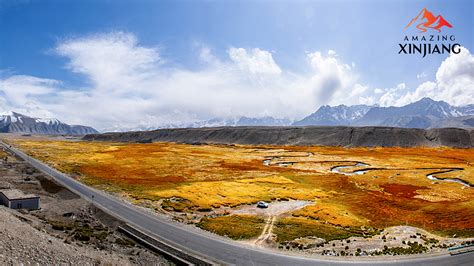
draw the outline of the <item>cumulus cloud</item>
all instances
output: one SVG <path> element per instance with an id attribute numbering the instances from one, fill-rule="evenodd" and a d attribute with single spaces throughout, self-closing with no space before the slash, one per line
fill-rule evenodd
<path id="1" fill-rule="evenodd" d="M 129 89 L 135 89 L 133 85 L 147 78 L 153 71 L 160 60 L 160 56 L 157 48 L 148 48 L 139 46 L 136 37 L 131 34 L 120 32 L 114 32 L 106 34 L 90 36 L 83 38 L 65 40 L 58 45 L 55 50 L 58 54 L 69 58 L 69 62 L 67 66 L 72 72 L 83 74 L 92 81 L 96 89 L 110 91 L 119 91 Z"/>
<path id="2" fill-rule="evenodd" d="M 151 128 L 167 124 L 177 124 L 220 117 L 226 118 L 242 116 L 262 117 L 269 115 L 280 118 L 298 119 L 312 112 L 322 104 L 372 102 L 366 86 L 357 83 L 357 76 L 352 66 L 341 61 L 336 52 L 331 50 L 326 53 L 316 52 L 307 54 L 307 70 L 303 73 L 295 73 L 281 68 L 271 52 L 258 48 L 250 49 L 230 47 L 227 52 L 227 58 L 217 58 L 207 46 L 200 45 L 195 57 L 202 60 L 203 66 L 196 70 L 169 66 L 161 56 L 158 47 L 143 47 L 133 34 L 121 32 L 110 33 L 63 40 L 53 49 L 57 54 L 68 59 L 66 67 L 75 73 L 82 75 L 89 81 L 89 85 L 82 88 L 62 86 L 59 81 L 28 76 L 11 76 L 3 80 L 1 90 L 5 95 L 9 106 L 17 109 L 29 103 L 69 123 L 78 123 L 91 125 L 101 130 L 125 130 L 138 127 Z"/>
<path id="3" fill-rule="evenodd" d="M 54 80 L 22 75 L 14 75 L 0 81 L 0 93 L 2 94 L 3 98 L 0 104 L 0 112 L 7 112 L 14 109 L 25 114 L 41 116 L 52 116 L 51 112 L 43 108 L 38 103 L 47 101 L 47 97 L 57 91 L 61 82 Z"/>
<path id="4" fill-rule="evenodd" d="M 367 92 L 368 87 L 357 83 L 358 77 L 353 65 L 346 64 L 339 59 L 337 54 L 334 50 L 329 50 L 326 56 L 320 52 L 309 53 L 308 56 L 311 65 L 314 71 L 314 73 L 311 79 L 313 85 L 316 89 L 317 97 L 324 103 L 333 105 L 340 104 L 345 104 L 347 105 L 370 102 L 372 101 Z"/>
<path id="5" fill-rule="evenodd" d="M 230 59 L 242 70 L 248 72 L 252 74 L 281 74 L 282 70 L 280 68 L 275 62 L 270 52 L 262 50 L 256 48 L 250 51 L 243 48 L 235 48 L 231 47 L 228 52 Z"/>
<path id="6" fill-rule="evenodd" d="M 168 65 L 168 59 L 161 56 L 158 47 L 144 47 L 132 33 L 114 32 L 77 38 L 67 39 L 58 43 L 54 51 L 68 60 L 66 67 L 73 72 L 83 76 L 89 82 L 83 88 L 71 87 L 57 80 L 21 75 L 13 75 L 0 80 L 0 92 L 4 98 L 0 103 L 0 108 L 14 110 L 35 116 L 56 117 L 69 123 L 91 125 L 100 130 L 126 130 L 138 128 L 153 128 L 169 124 L 177 125 L 195 121 L 216 118 L 233 118 L 241 116 L 259 117 L 270 116 L 281 118 L 299 119 L 315 111 L 320 105 L 357 104 L 403 105 L 427 96 L 439 100 L 444 100 L 457 105 L 472 103 L 474 88 L 474 64 L 472 55 L 464 47 L 460 54 L 450 56 L 442 62 L 437 72 L 435 81 L 427 81 L 412 90 L 403 83 L 389 89 L 371 88 L 361 83 L 354 64 L 346 64 L 334 50 L 310 52 L 306 54 L 306 70 L 298 74 L 281 67 L 272 52 L 257 48 L 251 49 L 232 47 L 228 48 L 226 57 L 217 57 L 211 49 L 201 44 L 195 47 L 195 55 L 203 64 L 198 68 L 190 69 Z"/>
<path id="7" fill-rule="evenodd" d="M 427 81 L 422 83 L 414 90 L 407 90 L 403 84 L 403 88 L 397 87 L 398 88 L 387 89 L 380 99 L 381 105 L 394 105 L 398 106 L 407 104 L 418 100 L 424 97 L 429 97 L 436 100 L 442 100 L 454 105 L 459 106 L 473 103 L 474 95 L 474 56 L 470 54 L 468 49 L 462 47 L 460 54 L 451 54 L 442 62 L 437 71 L 435 81 Z"/>

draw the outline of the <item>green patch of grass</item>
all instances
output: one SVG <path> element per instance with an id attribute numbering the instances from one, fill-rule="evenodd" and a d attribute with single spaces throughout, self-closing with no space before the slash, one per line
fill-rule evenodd
<path id="1" fill-rule="evenodd" d="M 73 236 L 76 240 L 83 241 L 89 241 L 93 238 L 98 239 L 96 240 L 102 241 L 106 239 L 110 232 L 105 228 L 101 226 L 97 226 L 91 227 L 87 224 L 84 224 L 80 222 L 66 223 L 68 222 L 56 221 L 50 220 L 49 223 L 54 230 L 63 231 L 67 233 L 68 235 Z"/>
<path id="2" fill-rule="evenodd" d="M 380 231 L 372 228 L 362 229 L 355 227 L 340 227 L 314 220 L 301 217 L 292 217 L 290 218 L 284 218 L 279 220 L 275 223 L 273 231 L 277 236 L 277 241 L 281 242 L 293 240 L 300 237 L 314 236 L 325 239 L 327 241 L 342 239 L 345 239 L 354 236 L 371 236 L 376 234 Z"/>
<path id="3" fill-rule="evenodd" d="M 49 221 L 50 226 L 51 224 L 52 229 L 60 231 L 67 231 L 73 229 L 73 225 L 59 221 Z"/>
<path id="4" fill-rule="evenodd" d="M 408 241 L 408 247 L 393 247 L 389 248 L 386 246 L 383 247 L 385 248 L 381 251 L 377 251 L 372 254 L 374 255 L 399 255 L 418 254 L 423 253 L 427 251 L 428 249 L 427 247 L 423 245 L 416 242 L 412 243 Z"/>
<path id="5" fill-rule="evenodd" d="M 105 228 L 99 227 L 95 227 L 93 228 L 87 225 L 88 224 L 82 225 L 76 224 L 75 230 L 72 233 L 75 239 L 83 241 L 88 241 L 92 238 L 95 238 L 102 241 L 103 240 L 109 235 L 109 233 Z"/>
<path id="6" fill-rule="evenodd" d="M 115 243 L 123 246 L 135 246 L 135 242 L 127 238 L 117 238 L 115 241 Z"/>
<path id="7" fill-rule="evenodd" d="M 222 216 L 213 218 L 204 218 L 196 225 L 205 230 L 237 240 L 240 239 L 250 239 L 256 237 L 260 235 L 264 227 L 264 220 L 262 217 L 247 215 L 230 215 L 226 216 Z"/>

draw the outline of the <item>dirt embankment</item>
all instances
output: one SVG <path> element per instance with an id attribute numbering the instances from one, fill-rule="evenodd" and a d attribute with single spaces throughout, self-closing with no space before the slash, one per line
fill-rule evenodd
<path id="1" fill-rule="evenodd" d="M 128 132 L 95 134 L 86 135 L 83 139 L 88 140 L 147 143 L 152 142 L 175 142 L 193 144 L 208 144 L 212 143 L 219 144 L 278 145 L 311 145 L 334 146 L 353 146 L 410 147 L 421 146 L 432 147 L 443 146 L 463 148 L 473 147 L 474 141 L 474 130 L 461 129 L 457 128 L 421 129 L 382 127 L 217 127 L 215 128 L 194 128 L 172 129 L 162 129 L 151 131 Z"/>
<path id="2" fill-rule="evenodd" d="M 0 205 L 0 265 L 28 265 L 32 264 L 49 265 L 171 265 L 169 261 L 137 244 L 133 240 L 118 232 L 117 227 L 122 223 L 86 201 L 19 159 L 4 152 L 0 148 L 0 189 L 18 189 L 26 193 L 39 195 L 41 200 L 41 210 L 12 210 Z"/>

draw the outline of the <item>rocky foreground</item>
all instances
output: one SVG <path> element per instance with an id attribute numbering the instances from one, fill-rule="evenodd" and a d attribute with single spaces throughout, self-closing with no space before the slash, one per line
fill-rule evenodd
<path id="1" fill-rule="evenodd" d="M 128 142 L 174 142 L 194 144 L 233 144 L 262 145 L 310 145 L 333 146 L 360 146 L 371 147 L 375 146 L 388 147 L 415 147 L 419 146 L 432 147 L 443 146 L 461 148 L 472 148 L 474 143 L 474 130 L 455 128 L 418 129 L 408 128 L 380 127 L 216 127 L 214 128 L 190 128 L 162 129 L 150 131 L 124 132 L 85 135 L 83 139 L 88 140 Z"/>
<path id="2" fill-rule="evenodd" d="M 19 217 L 15 216 L 15 212 L 2 206 L 0 208 L 0 248 L 2 251 L 0 255 L 0 264 L 4 265 L 21 263 L 26 264 L 36 264 L 45 265 L 49 264 L 86 265 L 104 264 L 121 265 L 132 265 L 127 256 L 120 256 L 104 251 L 97 250 L 88 246 L 78 246 L 67 244 L 61 239 L 49 235 L 32 227 L 27 223 L 21 221 Z"/>
<path id="3" fill-rule="evenodd" d="M 33 168 L 23 161 L 0 150 L 0 189 L 18 189 L 28 194 L 34 194 L 41 197 L 41 210 L 12 210 L 0 205 L 0 265 L 173 265 L 167 260 L 158 254 L 153 253 L 116 230 L 121 222 L 101 211 L 85 200 L 58 184 L 47 176 Z"/>

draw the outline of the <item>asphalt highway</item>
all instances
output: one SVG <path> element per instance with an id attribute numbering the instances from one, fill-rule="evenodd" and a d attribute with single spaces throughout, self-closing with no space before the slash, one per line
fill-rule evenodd
<path id="1" fill-rule="evenodd" d="M 3 146 L 23 159 L 39 170 L 51 176 L 57 181 L 72 191 L 91 202 L 98 207 L 121 220 L 172 246 L 205 259 L 215 264 L 256 265 L 441 265 L 474 265 L 474 252 L 451 256 L 449 254 L 411 258 L 397 258 L 387 257 L 361 259 L 347 258 L 330 258 L 326 259 L 289 255 L 281 252 L 248 246 L 219 237 L 189 226 L 178 223 L 143 210 L 113 196 L 87 186 L 35 159 L 15 148 L 1 142 Z"/>

